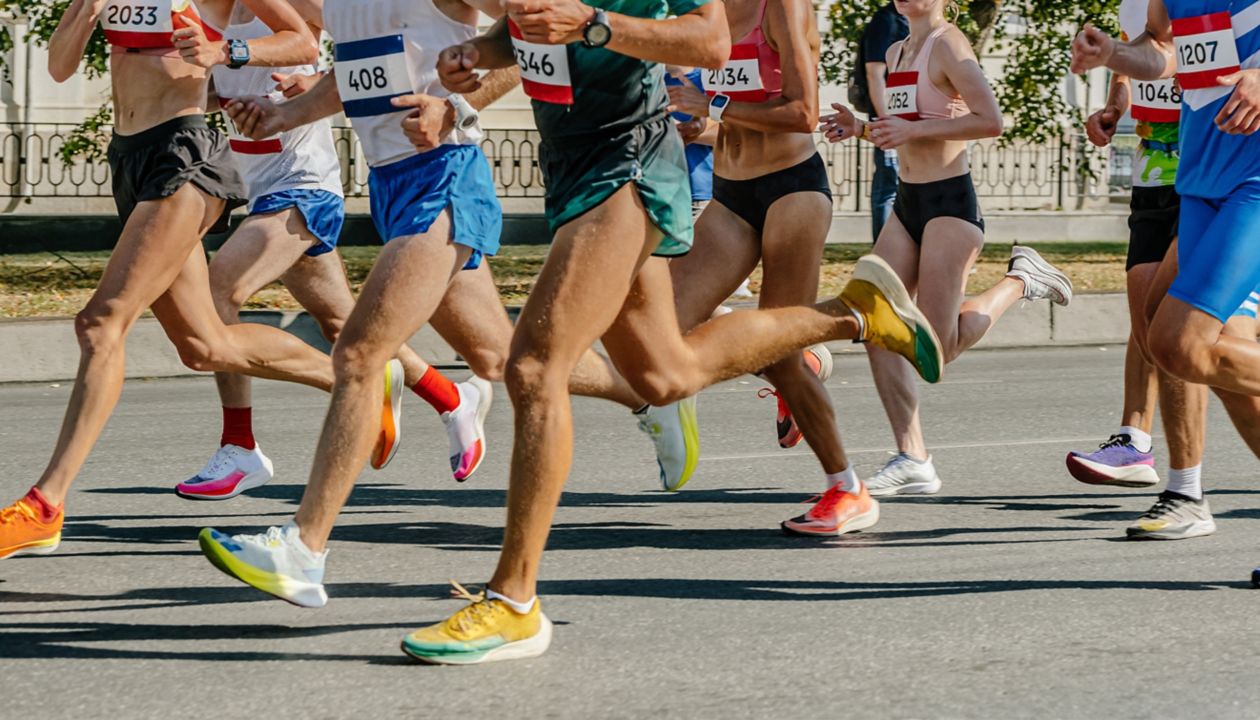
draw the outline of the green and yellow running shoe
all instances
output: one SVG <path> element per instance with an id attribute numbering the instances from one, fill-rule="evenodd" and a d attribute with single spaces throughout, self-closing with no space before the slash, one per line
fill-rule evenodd
<path id="1" fill-rule="evenodd" d="M 855 266 L 853 277 L 841 292 L 839 300 L 860 316 L 864 324 L 862 340 L 905 357 L 915 368 L 922 378 L 930 383 L 939 383 L 944 363 L 943 351 L 938 337 L 926 318 L 915 304 L 897 274 L 882 258 L 869 254 L 859 259 Z"/>

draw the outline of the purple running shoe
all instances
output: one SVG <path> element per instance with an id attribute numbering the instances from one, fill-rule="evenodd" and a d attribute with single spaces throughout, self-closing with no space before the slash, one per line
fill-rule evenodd
<path id="1" fill-rule="evenodd" d="M 1134 446 L 1128 434 L 1114 434 L 1093 453 L 1070 452 L 1066 459 L 1067 470 L 1077 480 L 1085 484 L 1143 488 L 1159 485 L 1160 479 L 1154 468 L 1153 452 L 1139 452 Z"/>

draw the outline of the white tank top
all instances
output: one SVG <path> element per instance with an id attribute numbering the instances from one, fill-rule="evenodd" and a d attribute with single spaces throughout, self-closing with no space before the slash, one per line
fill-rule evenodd
<path id="1" fill-rule="evenodd" d="M 453 20 L 437 9 L 431 0 L 325 0 L 323 14 L 326 30 L 335 40 L 334 67 L 345 113 L 358 136 L 367 162 L 372 167 L 387 165 L 419 154 L 403 133 L 400 123 L 409 111 L 400 111 L 388 104 L 391 97 L 414 92 L 443 98 L 451 94 L 440 85 L 435 67 L 439 53 L 447 47 L 469 41 L 476 35 L 476 28 Z M 468 142 L 462 132 L 454 131 L 442 140 L 444 144 L 463 144 Z"/>
<path id="2" fill-rule="evenodd" d="M 336 152 L 329 122 L 325 119 L 266 139 L 255 141 L 238 134 L 230 119 L 225 118 L 229 133 L 230 146 L 238 169 L 247 187 L 251 206 L 261 196 L 287 190 L 302 189 L 324 190 L 342 196 L 340 161 Z M 311 65 L 282 68 L 246 66 L 234 70 L 223 66 L 214 66 L 212 75 L 221 106 L 231 99 L 246 96 L 270 96 L 274 101 L 283 102 L 283 95 L 274 91 L 275 81 L 270 78 L 273 72 L 287 74 L 297 72 L 308 74 L 315 72 Z M 230 24 L 223 35 L 227 38 L 249 40 L 270 36 L 272 32 L 262 20 L 256 18 L 243 24 Z"/>

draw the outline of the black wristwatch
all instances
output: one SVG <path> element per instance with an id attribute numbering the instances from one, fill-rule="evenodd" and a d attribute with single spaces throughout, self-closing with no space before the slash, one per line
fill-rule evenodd
<path id="1" fill-rule="evenodd" d="M 593 16 L 584 29 L 583 34 L 583 43 L 586 47 L 597 48 L 605 46 L 612 39 L 612 32 L 606 12 L 602 9 L 596 8 Z"/>
<path id="2" fill-rule="evenodd" d="M 248 64 L 251 58 L 249 46 L 245 40 L 237 39 L 230 39 L 228 42 L 228 60 L 227 67 L 231 69 L 238 69 Z"/>

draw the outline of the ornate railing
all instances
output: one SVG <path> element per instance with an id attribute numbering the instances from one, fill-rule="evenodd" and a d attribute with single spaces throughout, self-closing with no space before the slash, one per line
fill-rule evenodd
<path id="1" fill-rule="evenodd" d="M 1119 182 L 1109 183 L 1108 165 L 1127 166 L 1123 149 L 1111 155 L 1092 147 L 1080 137 L 1069 136 L 1041 145 L 1018 142 L 1003 147 L 994 142 L 973 143 L 970 153 L 977 190 L 987 209 L 1074 209 L 1122 190 Z M 64 163 L 59 152 L 76 126 L 72 124 L 34 124 L 0 123 L 0 198 L 110 197 L 110 171 L 103 159 Z M 487 129 L 482 144 L 502 198 L 541 198 L 544 192 L 538 161 L 538 133 L 532 130 Z M 831 144 L 819 141 L 819 149 L 828 166 L 838 210 L 861 211 L 869 208 L 870 147 L 853 143 Z M 335 128 L 335 139 L 342 162 L 342 181 L 348 196 L 366 196 L 368 169 L 356 139 L 348 128 Z"/>

